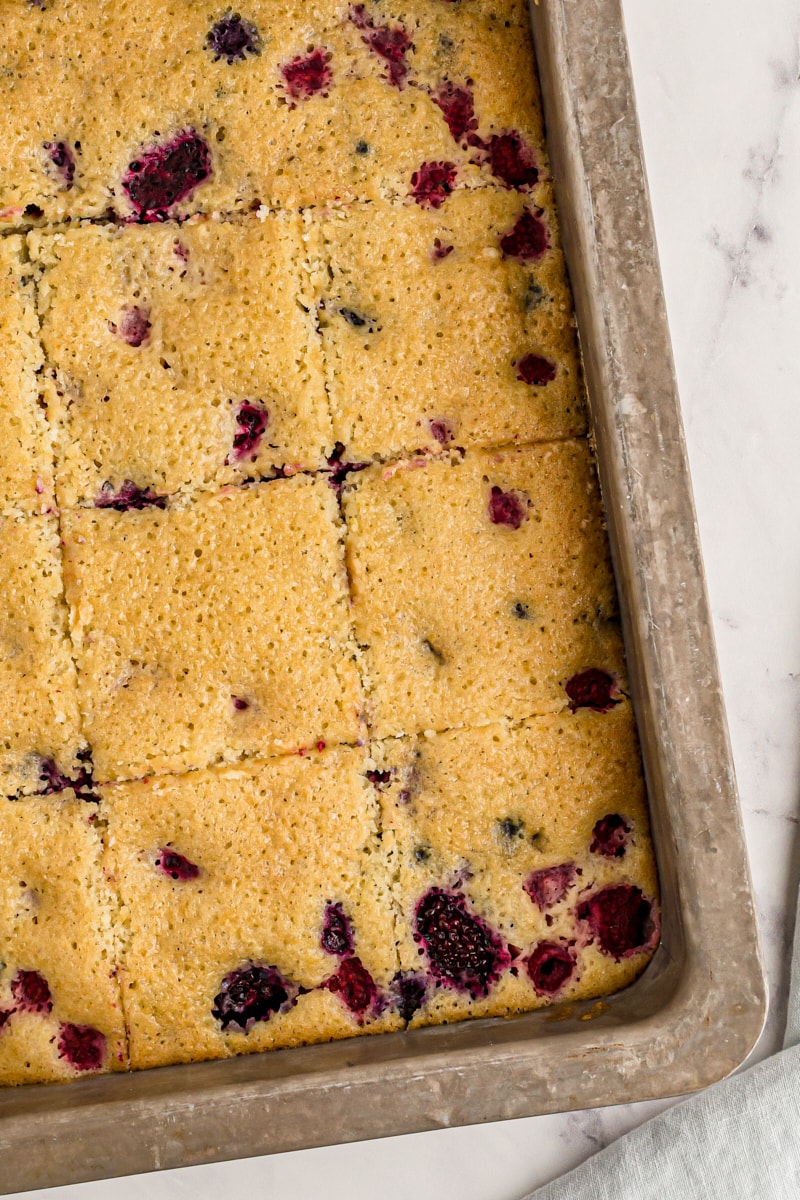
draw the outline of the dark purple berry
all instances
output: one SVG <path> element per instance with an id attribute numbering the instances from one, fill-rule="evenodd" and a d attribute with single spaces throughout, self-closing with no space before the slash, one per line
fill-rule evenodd
<path id="1" fill-rule="evenodd" d="M 516 601 L 512 606 L 512 615 L 519 620 L 527 620 L 531 618 L 532 612 L 529 605 L 521 601 Z"/>
<path id="2" fill-rule="evenodd" d="M 543 387 L 555 379 L 557 372 L 556 364 L 541 356 L 530 353 L 524 356 L 517 364 L 517 376 L 519 380 L 529 385 Z"/>
<path id="3" fill-rule="evenodd" d="M 269 414 L 265 407 L 258 402 L 246 401 L 239 405 L 236 411 L 237 429 L 233 439 L 232 449 L 228 456 L 227 463 L 238 462 L 248 458 L 251 462 L 256 458 L 261 441 L 269 422 Z"/>
<path id="4" fill-rule="evenodd" d="M 268 1021 L 273 1014 L 286 1011 L 295 1004 L 298 992 L 297 985 L 285 978 L 277 968 L 252 963 L 228 973 L 222 980 L 219 993 L 214 997 L 212 1015 L 220 1024 L 223 1030 L 230 1029 L 248 1033 L 255 1023 Z"/>
<path id="5" fill-rule="evenodd" d="M 13 1014 L 15 1010 L 13 1009 L 0 1009 L 0 1032 L 1 1032 Z"/>
<path id="6" fill-rule="evenodd" d="M 459 87 L 445 80 L 431 97 L 442 112 L 451 134 L 455 141 L 461 145 L 470 140 L 478 124 L 474 111 L 474 99 L 468 81 L 467 86 Z"/>
<path id="7" fill-rule="evenodd" d="M 328 483 L 338 496 L 342 491 L 346 483 L 348 474 L 352 472 L 358 472 L 368 467 L 368 462 L 349 461 L 344 458 L 345 448 L 342 443 L 336 443 L 333 453 L 326 459 L 329 468 L 328 477 Z"/>
<path id="8" fill-rule="evenodd" d="M 444 244 L 439 237 L 434 239 L 434 244 L 432 252 L 432 258 L 435 263 L 442 261 L 451 254 L 454 249 L 454 244 Z"/>
<path id="9" fill-rule="evenodd" d="M 139 220 L 147 222 L 165 221 L 170 216 L 170 210 L 210 177 L 212 170 L 211 156 L 206 142 L 190 129 L 177 134 L 170 141 L 147 148 L 130 164 L 122 185 Z"/>
<path id="10" fill-rule="evenodd" d="M 151 327 L 149 309 L 134 305 L 123 309 L 118 323 L 109 322 L 110 331 L 132 347 L 137 348 L 148 342 Z"/>
<path id="11" fill-rule="evenodd" d="M 46 1014 L 52 1012 L 53 1002 L 51 993 L 48 983 L 40 972 L 33 970 L 18 970 L 11 983 L 11 990 L 17 1011 L 25 1011 L 33 1013 Z"/>
<path id="12" fill-rule="evenodd" d="M 618 814 L 610 814 L 598 820 L 594 826 L 592 839 L 589 851 L 609 858 L 620 858 L 624 856 L 629 843 L 632 826 L 624 817 Z"/>
<path id="13" fill-rule="evenodd" d="M 484 145 L 488 163 L 493 174 L 512 188 L 520 189 L 534 186 L 539 179 L 539 172 L 534 162 L 531 150 L 516 132 L 498 135 L 492 135 Z"/>
<path id="14" fill-rule="evenodd" d="M 47 154 L 48 162 L 48 172 L 60 185 L 62 191 L 70 190 L 73 186 L 76 166 L 73 152 L 69 145 L 63 141 L 44 142 L 44 148 Z"/>
<path id="15" fill-rule="evenodd" d="M 539 943 L 524 961 L 526 970 L 537 995 L 550 998 L 554 997 L 572 977 L 576 964 L 574 952 L 568 947 L 559 943 L 543 941 Z"/>
<path id="16" fill-rule="evenodd" d="M 515 530 L 519 529 L 527 516 L 528 500 L 524 493 L 512 490 L 504 493 L 498 486 L 492 486 L 489 502 L 489 516 L 492 523 L 496 525 L 505 525 Z"/>
<path id="17" fill-rule="evenodd" d="M 87 1071 L 96 1070 L 102 1067 L 106 1054 L 106 1038 L 101 1032 L 91 1026 L 61 1023 L 57 1042 L 59 1056 L 64 1059 L 77 1071 Z"/>
<path id="18" fill-rule="evenodd" d="M 244 59 L 248 54 L 257 55 L 261 53 L 261 40 L 256 26 L 243 18 L 237 13 L 228 13 L 217 21 L 210 29 L 206 39 L 206 48 L 212 52 L 216 61 L 223 58 L 231 65 L 235 62 Z"/>
<path id="19" fill-rule="evenodd" d="M 577 919 L 588 926 L 592 939 L 596 941 L 602 952 L 618 961 L 654 948 L 658 941 L 659 933 L 659 919 L 654 902 L 646 897 L 639 888 L 626 884 L 609 886 L 591 895 L 577 907 Z"/>
<path id="20" fill-rule="evenodd" d="M 339 956 L 345 956 L 352 955 L 354 950 L 354 935 L 351 922 L 345 913 L 342 904 L 338 902 L 334 903 L 329 902 L 326 906 L 320 940 L 320 946 L 327 953 Z"/>
<path id="21" fill-rule="evenodd" d="M 359 1023 L 363 1022 L 369 1012 L 377 1007 L 379 998 L 377 987 L 372 977 L 358 957 L 347 957 L 341 962 L 337 971 L 322 986 L 338 996 L 353 1014 Z"/>
<path id="22" fill-rule="evenodd" d="M 81 798 L 87 800 L 96 800 L 90 751 L 85 750 L 76 754 L 80 764 L 75 775 L 71 777 L 63 773 L 52 758 L 41 758 L 39 769 L 39 779 L 42 785 L 38 794 L 45 795 L 57 794 L 67 789 L 71 789 Z"/>
<path id="23" fill-rule="evenodd" d="M 429 429 L 432 436 L 440 445 L 445 446 L 449 444 L 454 440 L 455 432 L 452 422 L 444 418 L 431 418 L 428 422 Z"/>
<path id="24" fill-rule="evenodd" d="M 408 971 L 398 971 L 391 981 L 390 988 L 396 1008 L 402 1020 L 408 1023 L 423 1006 L 426 1000 L 428 983 L 424 976 Z"/>
<path id="25" fill-rule="evenodd" d="M 392 776 L 392 770 L 386 770 L 382 771 L 378 770 L 368 770 L 365 777 L 375 786 L 379 788 L 386 786 L 391 782 Z"/>
<path id="26" fill-rule="evenodd" d="M 577 870 L 573 861 L 534 871 L 523 886 L 533 903 L 543 912 L 560 902 L 576 881 Z"/>
<path id="27" fill-rule="evenodd" d="M 415 909 L 413 937 L 428 957 L 431 973 L 437 982 L 445 986 L 465 991 L 474 997 L 486 996 L 492 986 L 511 962 L 511 956 L 502 938 L 480 917 L 470 909 L 464 896 L 453 891 L 433 887 L 419 901 Z"/>
<path id="28" fill-rule="evenodd" d="M 332 81 L 332 72 L 330 66 L 330 53 L 322 48 L 315 48 L 305 56 L 299 56 L 284 64 L 281 69 L 287 93 L 292 100 L 308 99 L 314 95 L 321 93 L 326 95 Z"/>
<path id="29" fill-rule="evenodd" d="M 104 483 L 95 501 L 95 506 L 102 509 L 109 508 L 119 512 L 123 512 L 133 509 L 139 511 L 151 506 L 165 510 L 168 500 L 167 496 L 159 496 L 149 488 L 141 489 L 132 480 L 126 480 L 116 494 L 109 480 Z"/>
<path id="30" fill-rule="evenodd" d="M 374 54 L 384 60 L 387 65 L 387 76 L 390 82 L 400 90 L 404 87 L 409 69 L 404 57 L 411 46 L 411 41 L 403 26 L 375 26 L 363 3 L 351 7 L 349 15 L 352 22 L 362 33 L 362 40 Z"/>
<path id="31" fill-rule="evenodd" d="M 600 668 L 590 668 L 570 678 L 564 686 L 569 700 L 569 707 L 573 712 L 580 708 L 587 708 L 600 713 L 606 713 L 622 701 L 620 696 L 615 697 L 613 692 L 618 691 L 616 682 L 610 673 Z"/>
<path id="32" fill-rule="evenodd" d="M 200 868 L 184 856 L 168 847 L 162 847 L 155 861 L 156 868 L 174 880 L 183 882 L 195 879 L 200 875 Z"/>
<path id="33" fill-rule="evenodd" d="M 243 698 L 235 695 L 231 697 L 234 708 L 237 711 L 246 711 L 249 709 L 250 705 L 249 701 Z"/>
<path id="34" fill-rule="evenodd" d="M 418 205 L 435 209 L 440 208 L 452 192 L 457 173 L 456 165 L 449 162 L 424 162 L 411 177 L 412 189 L 410 193 Z"/>
<path id="35" fill-rule="evenodd" d="M 549 233 L 546 225 L 540 216 L 525 208 L 512 229 L 499 239 L 500 248 L 506 257 L 515 258 L 523 262 L 532 262 L 541 259 L 549 248 Z"/>
<path id="36" fill-rule="evenodd" d="M 498 830 L 502 838 L 508 841 L 512 841 L 521 835 L 524 828 L 524 821 L 511 817 L 506 817 L 497 820 Z"/>

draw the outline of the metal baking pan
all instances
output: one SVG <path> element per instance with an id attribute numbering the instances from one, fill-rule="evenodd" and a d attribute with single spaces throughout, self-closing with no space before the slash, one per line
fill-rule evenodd
<path id="1" fill-rule="evenodd" d="M 611 999 L 530 1013 L 510 1020 L 483 1020 L 215 1062 L 177 1066 L 65 1085 L 12 1088 L 0 1094 L 0 1193 L 375 1137 L 686 1093 L 724 1077 L 745 1059 L 761 1032 L 766 1006 L 765 985 L 713 641 L 619 0 L 539 0 L 531 10 L 568 262 L 573 281 L 601 478 L 622 605 L 629 664 L 647 774 L 663 901 L 663 941 L 646 973 L 631 987 Z"/>

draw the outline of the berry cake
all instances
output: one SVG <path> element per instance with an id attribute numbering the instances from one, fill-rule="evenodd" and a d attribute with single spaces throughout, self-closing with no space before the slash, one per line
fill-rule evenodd
<path id="1" fill-rule="evenodd" d="M 567 1011 L 632 983 L 659 940 L 658 887 L 606 533 L 593 465 L 572 303 L 561 245 L 524 0 L 247 0 L 233 8 L 203 0 L 154 4 L 104 0 L 0 0 L 0 91 L 4 115 L 0 161 L 0 683 L 0 1083 L 47 1082 L 527 1011 L 560 1001 Z"/>

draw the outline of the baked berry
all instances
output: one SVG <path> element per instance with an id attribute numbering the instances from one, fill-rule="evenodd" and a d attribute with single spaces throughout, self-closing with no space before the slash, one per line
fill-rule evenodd
<path id="1" fill-rule="evenodd" d="M 646 951 L 652 950 L 658 942 L 659 932 L 659 921 L 655 903 L 644 895 L 639 888 L 625 883 L 606 887 L 585 899 L 576 910 L 577 919 L 587 925 L 591 937 L 598 945 L 602 952 L 618 961 Z"/>
<path id="2" fill-rule="evenodd" d="M 610 858 L 620 858 L 624 856 L 631 839 L 632 826 L 624 817 L 618 814 L 609 814 L 598 820 L 594 826 L 592 840 L 590 846 L 590 852 Z"/>
<path id="3" fill-rule="evenodd" d="M 349 15 L 351 22 L 362 32 L 362 40 L 372 52 L 387 64 L 387 79 L 400 90 L 404 87 L 409 69 L 404 57 L 412 45 L 409 37 L 402 25 L 388 26 L 375 26 L 363 3 L 351 7 Z"/>
<path id="4" fill-rule="evenodd" d="M 0 1032 L 1 1032 L 13 1014 L 15 1009 L 0 1009 Z"/>
<path id="5" fill-rule="evenodd" d="M 183 855 L 173 850 L 169 847 L 162 847 L 155 861 L 155 866 L 160 872 L 176 881 L 184 882 L 198 878 L 200 874 L 200 868 Z"/>
<path id="6" fill-rule="evenodd" d="M 128 172 L 121 184 L 129 199 L 138 220 L 145 222 L 154 222 L 167 220 L 172 208 L 187 197 L 212 175 L 211 155 L 206 142 L 192 130 L 185 130 L 167 142 L 155 145 L 147 149 L 129 165 Z"/>
<path id="7" fill-rule="evenodd" d="M 488 507 L 490 520 L 494 525 L 503 525 L 515 530 L 519 529 L 526 518 L 529 504 L 528 498 L 521 492 L 513 490 L 504 493 L 500 487 L 493 486 L 491 490 Z"/>
<path id="8" fill-rule="evenodd" d="M 581 708 L 587 708 L 599 713 L 606 713 L 621 702 L 621 697 L 613 694 L 619 691 L 614 677 L 608 672 L 599 668 L 591 668 L 577 674 L 568 680 L 564 686 L 569 700 L 569 707 L 573 712 Z"/>
<path id="9" fill-rule="evenodd" d="M 356 144 L 355 149 L 355 153 L 360 156 L 366 156 L 370 151 L 370 146 L 365 140 L 361 139 Z"/>
<path id="10" fill-rule="evenodd" d="M 453 138 L 461 146 L 471 140 L 478 125 L 474 110 L 474 101 L 469 80 L 466 86 L 460 87 L 448 81 L 443 81 L 432 95 L 432 99 L 441 110 Z"/>
<path id="11" fill-rule="evenodd" d="M 330 65 L 330 53 L 321 47 L 317 47 L 304 56 L 298 56 L 283 65 L 281 71 L 287 93 L 293 101 L 306 100 L 317 94 L 326 95 L 332 82 L 332 71 Z"/>
<path id="12" fill-rule="evenodd" d="M 564 863 L 534 871 L 523 885 L 525 891 L 536 906 L 543 912 L 559 903 L 576 881 L 577 870 L 573 861 Z"/>
<path id="13" fill-rule="evenodd" d="M 158 495 L 149 488 L 142 489 L 131 480 L 126 480 L 116 494 L 110 481 L 105 482 L 95 500 L 95 506 L 104 509 L 109 508 L 119 512 L 124 512 L 133 509 L 139 511 L 149 507 L 166 509 L 168 497 Z"/>
<path id="14" fill-rule="evenodd" d="M 212 1015 L 220 1024 L 223 1031 L 230 1030 L 248 1033 L 256 1022 L 267 1022 L 273 1014 L 287 1011 L 295 1004 L 298 992 L 297 985 L 285 978 L 276 967 L 252 963 L 228 973 L 222 980 L 219 993 L 213 998 Z"/>
<path id="15" fill-rule="evenodd" d="M 381 788 L 389 784 L 392 778 L 392 770 L 386 770 L 382 771 L 378 770 L 368 770 L 365 777 L 376 787 Z"/>
<path id="16" fill-rule="evenodd" d="M 427 956 L 432 976 L 441 985 L 470 993 L 473 998 L 485 996 L 511 962 L 511 956 L 501 936 L 469 908 L 466 898 L 458 892 L 434 887 L 421 898 L 416 907 L 413 925 L 413 938 Z"/>
<path id="17" fill-rule="evenodd" d="M 515 619 L 520 620 L 525 620 L 532 619 L 533 613 L 529 605 L 521 601 L 517 601 L 513 603 L 511 611 Z"/>
<path id="18" fill-rule="evenodd" d="M 246 711 L 250 708 L 250 703 L 247 699 L 234 695 L 231 698 L 234 709 L 239 712 Z"/>
<path id="19" fill-rule="evenodd" d="M 22 1011 L 41 1014 L 46 1014 L 52 1012 L 53 1002 L 51 993 L 48 983 L 40 972 L 33 970 L 18 970 L 11 983 L 11 990 L 17 1011 Z"/>
<path id="20" fill-rule="evenodd" d="M 452 192 L 457 173 L 456 165 L 449 162 L 424 162 L 411 177 L 412 188 L 410 194 L 421 207 L 440 208 Z"/>
<path id="21" fill-rule="evenodd" d="M 44 147 L 47 157 L 47 167 L 48 173 L 59 185 L 59 190 L 64 191 L 69 190 L 73 187 L 76 167 L 74 154 L 70 146 L 64 141 L 44 142 Z"/>
<path id="22" fill-rule="evenodd" d="M 512 229 L 500 238 L 499 244 L 504 256 L 517 259 L 523 262 L 533 262 L 542 258 L 549 248 L 549 233 L 546 225 L 539 215 L 525 207 Z"/>
<path id="23" fill-rule="evenodd" d="M 377 986 L 371 975 L 358 957 L 347 957 L 342 960 L 338 969 L 322 986 L 339 997 L 351 1012 L 359 1023 L 363 1023 L 368 1014 L 378 1006 L 379 996 Z"/>
<path id="24" fill-rule="evenodd" d="M 559 943 L 543 941 L 538 944 L 524 960 L 526 970 L 536 993 L 542 997 L 552 998 L 562 989 L 571 978 L 575 970 L 576 962 L 574 952 L 567 946 Z"/>
<path id="25" fill-rule="evenodd" d="M 557 371 L 556 364 L 546 358 L 529 352 L 516 364 L 517 378 L 528 385 L 544 387 L 555 379 Z"/>
<path id="26" fill-rule="evenodd" d="M 499 835 L 506 841 L 512 841 L 520 836 L 524 828 L 524 820 L 508 816 L 497 820 L 497 826 Z"/>
<path id="27" fill-rule="evenodd" d="M 329 902 L 326 906 L 320 940 L 320 946 L 327 953 L 338 956 L 348 956 L 353 954 L 354 948 L 354 935 L 351 921 L 344 911 L 343 905 L 338 902 Z"/>
<path id="28" fill-rule="evenodd" d="M 444 418 L 431 418 L 428 422 L 429 429 L 432 436 L 440 445 L 445 446 L 449 444 L 453 441 L 455 435 L 455 431 L 451 422 Z"/>
<path id="29" fill-rule="evenodd" d="M 539 171 L 535 164 L 531 150 L 517 132 L 493 135 L 484 144 L 486 159 L 493 175 L 511 187 L 518 190 L 535 186 L 539 177 Z"/>
<path id="30" fill-rule="evenodd" d="M 80 764 L 74 776 L 69 776 L 62 772 L 53 758 L 44 758 L 40 760 L 39 771 L 40 788 L 38 794 L 45 795 L 57 794 L 67 789 L 72 789 L 81 799 L 96 800 L 92 770 L 91 755 L 87 749 L 76 754 Z"/>
<path id="31" fill-rule="evenodd" d="M 390 990 L 393 997 L 395 1006 L 402 1020 L 407 1023 L 412 1019 L 416 1012 L 422 1008 L 426 1000 L 428 983 L 424 976 L 408 971 L 398 971 L 390 983 Z"/>
<path id="32" fill-rule="evenodd" d="M 225 59 L 229 65 L 242 60 L 248 55 L 258 55 L 261 51 L 261 40 L 256 26 L 243 18 L 237 13 L 228 13 L 213 24 L 206 37 L 206 48 L 211 51 L 215 60 Z"/>
<path id="33" fill-rule="evenodd" d="M 100 1031 L 90 1026 L 65 1023 L 60 1025 L 57 1045 L 59 1056 L 64 1059 L 77 1071 L 86 1071 L 97 1070 L 102 1067 L 106 1054 L 106 1038 Z"/>
<path id="34" fill-rule="evenodd" d="M 136 348 L 140 347 L 149 340 L 151 326 L 149 309 L 136 305 L 124 307 L 118 323 L 108 322 L 110 331 L 130 346 Z"/>
<path id="35" fill-rule="evenodd" d="M 439 237 L 435 238 L 432 253 L 432 258 L 435 263 L 443 260 L 451 254 L 454 249 L 454 244 L 444 244 Z"/>
<path id="36" fill-rule="evenodd" d="M 246 401 L 237 406 L 236 419 L 237 428 L 233 439 L 232 448 L 226 460 L 229 464 L 245 460 L 254 461 L 264 434 L 269 422 L 269 413 L 261 403 L 256 401 Z"/>

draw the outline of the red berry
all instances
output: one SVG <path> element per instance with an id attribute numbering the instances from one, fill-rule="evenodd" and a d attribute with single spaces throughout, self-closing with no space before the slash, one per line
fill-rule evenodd
<path id="1" fill-rule="evenodd" d="M 370 1012 L 378 1007 L 379 996 L 377 987 L 372 977 L 358 957 L 348 957 L 343 959 L 337 971 L 322 986 L 338 996 L 354 1015 L 358 1022 L 362 1023 Z"/>
<path id="2" fill-rule="evenodd" d="M 512 132 L 507 134 L 493 135 L 484 144 L 487 156 L 487 160 L 493 174 L 511 187 L 518 189 L 532 187 L 538 180 L 539 172 L 534 162 L 532 152 L 518 133 Z"/>
<path id="3" fill-rule="evenodd" d="M 632 828 L 629 822 L 622 816 L 618 814 L 610 814 L 597 821 L 594 827 L 592 840 L 589 851 L 609 858 L 620 858 L 624 856 L 629 843 Z"/>
<path id="4" fill-rule="evenodd" d="M 492 523 L 496 525 L 505 525 L 515 530 L 519 529 L 526 518 L 529 504 L 528 499 L 523 493 L 513 490 L 504 493 L 498 486 L 492 486 L 489 502 L 489 516 Z"/>
<path id="5" fill-rule="evenodd" d="M 557 370 L 556 365 L 544 357 L 530 353 L 524 356 L 517 364 L 517 376 L 519 380 L 527 384 L 542 387 L 555 380 Z"/>
<path id="6" fill-rule="evenodd" d="M 616 682 L 610 673 L 600 668 L 590 668 L 569 679 L 564 686 L 569 700 L 569 707 L 573 712 L 580 708 L 587 708 L 600 713 L 605 713 L 621 702 L 621 696 L 614 696 L 614 692 L 618 690 Z"/>
<path id="7" fill-rule="evenodd" d="M 11 990 L 17 1011 L 24 1011 L 41 1014 L 47 1014 L 52 1011 L 53 1003 L 51 992 L 47 981 L 40 972 L 33 970 L 18 970 L 11 983 Z"/>
<path id="8" fill-rule="evenodd" d="M 102 1067 L 106 1054 L 106 1038 L 101 1032 L 91 1026 L 66 1023 L 61 1023 L 57 1042 L 59 1056 L 64 1059 L 77 1071 L 85 1071 L 96 1070 Z"/>
<path id="9" fill-rule="evenodd" d="M 554 997 L 572 977 L 576 964 L 574 953 L 568 946 L 559 943 L 546 941 L 539 943 L 524 961 L 527 972 L 536 993 L 540 996 L 550 998 Z"/>
<path id="10" fill-rule="evenodd" d="M 602 952 L 618 961 L 654 948 L 658 941 L 660 926 L 657 910 L 653 901 L 647 898 L 639 888 L 626 884 L 609 886 L 591 895 L 578 906 L 576 913 L 577 919 L 587 925 L 590 933 Z"/>
<path id="11" fill-rule="evenodd" d="M 149 310 L 138 305 L 124 307 L 118 323 L 109 322 L 110 331 L 132 347 L 137 348 L 148 342 L 151 327 Z"/>
<path id="12" fill-rule="evenodd" d="M 478 124 L 474 111 L 474 102 L 469 83 L 464 87 L 457 86 L 448 81 L 443 81 L 431 97 L 442 112 L 451 134 L 457 143 L 463 144 L 476 129 Z"/>
<path id="13" fill-rule="evenodd" d="M 523 885 L 526 892 L 535 905 L 543 912 L 560 902 L 576 881 L 577 870 L 573 861 L 564 863 L 534 871 Z"/>
<path id="14" fill-rule="evenodd" d="M 164 221 L 170 216 L 170 210 L 210 177 L 212 170 L 210 151 L 204 140 L 191 130 L 185 130 L 167 142 L 150 147 L 130 164 L 122 185 L 139 220 L 146 222 Z"/>
<path id="15" fill-rule="evenodd" d="M 332 82 L 332 72 L 330 66 L 330 53 L 322 48 L 315 48 L 305 56 L 298 56 L 282 66 L 281 70 L 287 91 L 292 100 L 307 99 L 316 94 L 326 94 Z"/>
<path id="16" fill-rule="evenodd" d="M 457 173 L 457 165 L 447 162 L 424 162 L 411 177 L 412 191 L 409 193 L 420 206 L 436 209 L 440 208 L 452 192 Z"/>
<path id="17" fill-rule="evenodd" d="M 541 217 L 525 207 L 512 229 L 500 238 L 500 248 L 506 257 L 515 258 L 523 262 L 532 262 L 541 259 L 549 248 L 550 243 L 548 229 Z"/>
<path id="18" fill-rule="evenodd" d="M 259 401 L 245 401 L 239 405 L 236 411 L 237 428 L 233 439 L 232 448 L 226 460 L 229 464 L 246 459 L 252 461 L 256 458 L 263 435 L 269 423 L 269 412 Z"/>
<path id="19" fill-rule="evenodd" d="M 362 31 L 362 40 L 375 55 L 383 59 L 387 65 L 387 77 L 391 83 L 399 89 L 404 87 L 409 68 L 404 57 L 412 45 L 409 37 L 402 25 L 388 26 L 375 26 L 363 3 L 351 7 L 349 15 L 350 19 L 357 28 Z"/>

